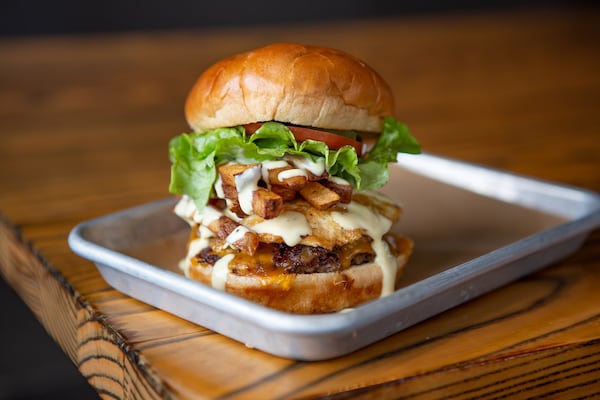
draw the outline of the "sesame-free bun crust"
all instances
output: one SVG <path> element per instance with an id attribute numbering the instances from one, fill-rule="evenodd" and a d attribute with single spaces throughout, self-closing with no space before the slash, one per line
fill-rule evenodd
<path id="1" fill-rule="evenodd" d="M 226 279 L 225 291 L 271 308 L 293 313 L 306 314 L 326 313 L 338 311 L 356 306 L 380 297 L 382 288 L 382 271 L 380 265 L 375 262 L 352 267 L 340 272 L 280 275 L 275 277 L 266 278 L 254 275 L 239 275 L 229 272 Z M 212 266 L 191 265 L 188 272 L 190 278 L 211 285 Z M 400 279 L 405 265 L 412 251 L 412 242 L 407 240 L 405 250 L 397 257 L 398 267 L 396 278 L 396 285 Z"/>
<path id="2" fill-rule="evenodd" d="M 202 132 L 215 128 L 241 125 L 254 122 L 277 121 L 290 124 L 332 129 L 380 132 L 383 124 L 383 117 L 393 114 L 393 99 L 390 87 L 374 70 L 358 59 L 341 51 L 322 47 L 285 43 L 277 43 L 224 59 L 207 69 L 198 79 L 188 96 L 185 108 L 187 121 L 195 131 Z"/>

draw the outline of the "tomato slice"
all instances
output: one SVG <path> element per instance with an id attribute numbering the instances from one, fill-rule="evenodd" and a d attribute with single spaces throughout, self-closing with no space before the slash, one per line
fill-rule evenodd
<path id="1" fill-rule="evenodd" d="M 361 156 L 363 144 L 360 142 L 343 136 L 332 133 L 310 128 L 295 126 L 291 126 L 287 125 L 297 141 L 300 142 L 307 140 L 314 140 L 326 143 L 330 149 L 336 150 L 346 145 L 354 147 L 358 156 Z M 244 125 L 247 134 L 251 135 L 262 126 L 262 123 L 252 123 Z"/>

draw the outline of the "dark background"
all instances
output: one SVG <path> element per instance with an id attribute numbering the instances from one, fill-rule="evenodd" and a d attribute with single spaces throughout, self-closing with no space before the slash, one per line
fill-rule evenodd
<path id="1" fill-rule="evenodd" d="M 258 1 L 220 0 L 207 2 L 178 0 L 168 1 L 149 0 L 136 2 L 129 0 L 113 0 L 93 2 L 65 0 L 41 0 L 7 1 L 0 2 L 0 40 L 8 40 L 12 38 L 51 35 L 71 35 L 97 33 L 220 27 L 313 22 L 401 15 L 418 15 L 437 13 L 466 13 L 484 10 L 500 11 L 512 8 L 549 8 L 574 7 L 594 5 L 596 1 L 534 0 L 521 1 L 501 0 L 480 1 L 472 0 L 452 1 L 430 0 L 421 1 L 367 0 L 345 0 Z M 5 313 L 3 321 L 12 321 L 11 325 L 0 328 L 0 399 L 84 399 L 96 397 L 94 392 L 9 286 L 0 278 L 0 303 Z"/>
<path id="2" fill-rule="evenodd" d="M 86 1 L 65 0 L 5 0 L 0 3 L 0 36 L 89 33 L 94 32 L 172 29 L 177 28 L 194 28 L 267 24 L 295 23 L 368 17 L 376 17 L 412 14 L 461 12 L 485 9 L 500 9 L 520 7 L 567 7 L 597 3 L 591 0 L 570 1 L 566 0 L 460 0 L 454 1 L 432 0 L 310 0 L 291 1 L 271 0 L 262 1 L 220 0 L 205 1 L 175 0 L 166 1 L 152 0 L 141 1 L 123 0 Z"/>

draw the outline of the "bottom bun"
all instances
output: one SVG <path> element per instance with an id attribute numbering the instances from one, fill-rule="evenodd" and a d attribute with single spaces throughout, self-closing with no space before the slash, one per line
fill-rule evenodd
<path id="1" fill-rule="evenodd" d="M 293 313 L 309 314 L 334 312 L 353 307 L 381 297 L 383 273 L 378 263 L 369 263 L 352 267 L 340 272 L 300 274 L 282 274 L 268 277 L 253 275 L 237 275 L 229 272 L 226 279 L 225 291 L 271 308 Z M 191 265 L 188 272 L 190 278 L 211 285 L 212 265 Z M 412 245 L 403 254 L 398 255 L 398 270 L 396 276 L 397 285 L 410 254 Z"/>

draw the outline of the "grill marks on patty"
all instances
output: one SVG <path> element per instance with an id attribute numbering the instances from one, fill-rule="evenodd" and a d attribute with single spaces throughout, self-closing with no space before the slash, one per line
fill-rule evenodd
<path id="1" fill-rule="evenodd" d="M 280 243 L 278 251 L 274 254 L 273 261 L 275 267 L 280 268 L 286 273 L 296 273 L 298 274 L 324 272 L 335 272 L 341 270 L 341 266 L 339 254 L 334 250 L 328 250 L 322 247 L 315 247 L 303 245 L 298 245 L 291 247 Z"/>
<path id="2" fill-rule="evenodd" d="M 366 236 L 363 236 L 357 240 L 343 246 L 337 246 L 332 249 L 316 246 L 301 245 L 289 246 L 282 243 L 261 244 L 261 257 L 245 257 L 241 254 L 237 255 L 243 258 L 247 268 L 235 271 L 242 275 L 249 272 L 269 273 L 265 269 L 264 255 L 268 253 L 274 272 L 292 274 L 328 273 L 341 271 L 355 265 L 359 265 L 375 261 L 375 254 L 370 245 L 371 239 Z M 223 254 L 219 255 L 213 248 L 207 248 L 196 254 L 195 259 L 198 263 L 214 265 Z"/>

